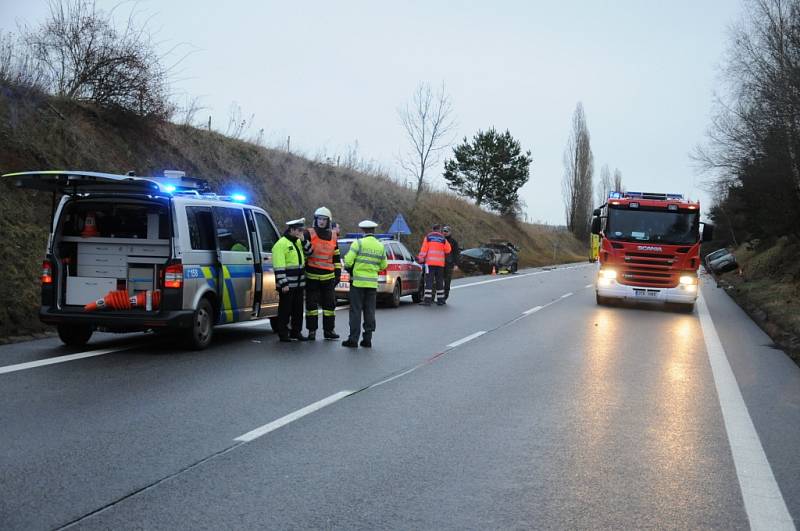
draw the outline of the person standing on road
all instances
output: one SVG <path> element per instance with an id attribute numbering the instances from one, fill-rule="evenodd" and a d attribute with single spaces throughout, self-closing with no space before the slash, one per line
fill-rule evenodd
<path id="1" fill-rule="evenodd" d="M 434 288 L 436 291 L 436 301 L 437 305 L 442 305 L 446 304 L 444 298 L 445 297 L 443 279 L 444 271 L 447 255 L 451 253 L 451 248 L 450 244 L 442 233 L 440 225 L 436 224 L 431 228 L 433 229 L 424 239 L 419 253 L 417 259 L 419 264 L 424 264 L 425 268 L 425 287 L 423 305 L 427 306 L 431 305 Z"/>
<path id="2" fill-rule="evenodd" d="M 349 296 L 350 309 L 349 314 L 349 338 L 341 343 L 344 347 L 357 348 L 359 344 L 358 340 L 361 329 L 362 312 L 364 321 L 363 330 L 363 336 L 360 346 L 368 348 L 372 348 L 372 335 L 376 328 L 375 314 L 378 279 L 378 273 L 387 267 L 386 253 L 383 244 L 373 236 L 378 224 L 369 220 L 365 220 L 358 224 L 365 236 L 350 244 L 350 248 L 344 259 L 345 266 L 350 273 L 351 281 Z"/>
<path id="3" fill-rule="evenodd" d="M 306 284 L 306 327 L 308 331 L 307 340 L 315 340 L 319 321 L 320 305 L 322 307 L 324 339 L 334 340 L 340 337 L 335 331 L 335 307 L 336 301 L 335 288 L 341 278 L 341 263 L 340 252 L 337 241 L 337 235 L 332 231 L 331 224 L 332 220 L 331 211 L 325 207 L 320 207 L 315 211 L 313 227 L 305 231 L 303 245 L 307 260 L 305 268 Z"/>
<path id="4" fill-rule="evenodd" d="M 452 237 L 450 227 L 446 225 L 442 228 L 442 233 L 449 244 L 450 244 L 451 250 L 446 256 L 444 274 L 444 301 L 447 301 L 449 297 L 451 282 L 454 268 L 457 264 L 457 261 L 460 254 L 460 247 L 456 239 Z"/>
<path id="5" fill-rule="evenodd" d="M 303 247 L 303 242 L 305 219 L 301 218 L 286 223 L 287 228 L 283 235 L 274 245 L 272 249 L 272 256 L 276 285 L 279 295 L 278 322 L 278 335 L 281 342 L 301 341 L 307 339 L 302 336 L 304 294 L 305 278 L 304 273 L 305 257 Z"/>

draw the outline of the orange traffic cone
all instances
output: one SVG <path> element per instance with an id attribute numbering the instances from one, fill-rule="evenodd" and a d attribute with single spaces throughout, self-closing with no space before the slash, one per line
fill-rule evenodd
<path id="1" fill-rule="evenodd" d="M 496 266 L 493 265 L 491 275 L 496 275 L 497 273 Z"/>
<path id="2" fill-rule="evenodd" d="M 94 237 L 99 236 L 99 232 L 97 229 L 95 216 L 96 216 L 94 212 L 87 212 L 84 221 L 84 228 L 82 232 L 81 231 L 81 236 L 85 238 L 90 237 Z"/>
<path id="3" fill-rule="evenodd" d="M 86 312 L 105 309 L 122 310 L 130 309 L 133 307 L 145 307 L 146 301 L 147 293 L 151 293 L 152 301 L 152 308 L 157 309 L 160 303 L 160 291 L 146 292 L 139 292 L 133 296 L 129 297 L 126 290 L 116 290 L 108 293 L 103 299 L 99 299 L 84 306 Z"/>

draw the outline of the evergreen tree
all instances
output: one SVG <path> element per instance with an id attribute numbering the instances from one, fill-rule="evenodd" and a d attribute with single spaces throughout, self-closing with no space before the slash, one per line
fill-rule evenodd
<path id="1" fill-rule="evenodd" d="M 518 191 L 528 180 L 530 175 L 529 167 L 533 160 L 530 151 L 523 153 L 521 144 L 513 138 L 508 130 L 501 134 L 493 128 L 485 132 L 479 131 L 470 142 L 465 136 L 463 143 L 454 148 L 454 157 L 445 162 L 444 178 L 448 181 L 449 188 L 459 194 L 473 199 L 478 206 L 485 206 L 505 214 L 511 213 L 520 203 Z"/>

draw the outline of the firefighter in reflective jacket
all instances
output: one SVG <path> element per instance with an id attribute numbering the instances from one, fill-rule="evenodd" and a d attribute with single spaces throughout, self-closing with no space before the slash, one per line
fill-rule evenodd
<path id="1" fill-rule="evenodd" d="M 272 249 L 272 257 L 277 291 L 279 292 L 278 324 L 277 332 L 281 342 L 297 341 L 306 339 L 302 336 L 303 316 L 303 299 L 305 282 L 304 271 L 305 259 L 302 240 L 304 232 L 305 219 L 301 218 L 287 222 L 287 228 L 283 235 L 274 245 Z M 288 327 L 291 321 L 291 329 Z"/>
<path id="2" fill-rule="evenodd" d="M 364 220 L 359 225 L 365 235 L 352 243 L 349 250 L 344 259 L 345 266 L 351 274 L 351 286 L 349 292 L 350 309 L 349 314 L 349 337 L 341 344 L 346 347 L 357 348 L 359 335 L 361 331 L 361 320 L 363 312 L 364 322 L 363 337 L 360 346 L 370 348 L 372 344 L 372 335 L 376 328 L 375 313 L 379 271 L 386 269 L 387 265 L 386 253 L 383 244 L 373 236 L 378 224 L 369 220 Z"/>
<path id="3" fill-rule="evenodd" d="M 444 270 L 447 256 L 452 250 L 450 244 L 441 232 L 441 226 L 437 224 L 433 226 L 433 230 L 424 239 L 419 253 L 417 259 L 419 263 L 425 265 L 425 288 L 423 305 L 429 306 L 432 301 L 434 286 L 436 291 L 436 301 L 437 305 L 442 305 L 446 304 L 445 300 L 444 281 Z"/>
<path id="4" fill-rule="evenodd" d="M 341 265 L 340 252 L 337 241 L 337 233 L 332 230 L 332 218 L 331 211 L 325 207 L 320 207 L 315 211 L 313 227 L 305 231 L 304 249 L 307 259 L 305 268 L 306 284 L 306 326 L 309 340 L 316 339 L 320 311 L 319 307 L 322 306 L 324 339 L 334 340 L 340 337 L 335 331 L 335 305 L 336 301 L 335 288 L 341 278 Z"/>

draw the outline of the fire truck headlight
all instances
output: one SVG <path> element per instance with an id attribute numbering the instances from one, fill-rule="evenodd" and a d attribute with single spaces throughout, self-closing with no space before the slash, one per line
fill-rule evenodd
<path id="1" fill-rule="evenodd" d="M 617 275 L 617 271 L 610 269 L 605 269 L 600 271 L 600 277 L 604 279 L 613 280 L 611 279 L 616 279 Z"/>
<path id="2" fill-rule="evenodd" d="M 692 285 L 696 285 L 698 280 L 697 281 L 697 277 L 688 275 L 685 275 L 680 277 L 680 284 L 685 285 L 683 286 Z"/>

